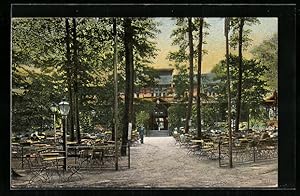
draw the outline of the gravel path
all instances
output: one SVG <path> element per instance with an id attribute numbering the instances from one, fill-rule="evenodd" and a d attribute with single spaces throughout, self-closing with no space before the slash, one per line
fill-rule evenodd
<path id="1" fill-rule="evenodd" d="M 275 160 L 259 163 L 245 164 L 231 168 L 219 168 L 217 160 L 200 160 L 194 155 L 187 155 L 187 149 L 176 146 L 172 137 L 144 137 L 144 143 L 131 148 L 131 169 L 124 167 L 117 171 L 108 170 L 96 171 L 82 171 L 83 176 L 82 180 L 70 182 L 62 184 L 43 184 L 42 187 L 71 187 L 108 188 L 112 187 L 119 188 L 148 188 L 155 187 L 159 188 L 163 187 L 184 188 L 191 187 L 195 188 L 200 187 L 277 187 L 277 161 Z M 22 184 L 22 180 L 13 180 L 14 187 L 17 188 Z M 119 164 L 127 165 L 127 158 L 123 157 Z"/>

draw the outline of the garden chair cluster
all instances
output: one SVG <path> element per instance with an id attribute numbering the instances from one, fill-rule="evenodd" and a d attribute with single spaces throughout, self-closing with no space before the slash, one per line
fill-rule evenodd
<path id="1" fill-rule="evenodd" d="M 218 154 L 217 155 L 218 149 L 218 143 L 214 143 L 211 139 L 199 139 L 196 137 L 190 134 L 173 134 L 173 136 L 175 140 L 175 145 L 179 145 L 180 148 L 184 148 L 187 149 L 187 154 L 190 155 L 195 155 L 200 159 L 205 159 L 203 158 L 210 159 L 216 159 Z"/>
<path id="2" fill-rule="evenodd" d="M 82 170 L 100 169 L 100 170 L 106 167 L 113 167 L 115 162 L 115 142 L 113 141 L 86 140 L 80 144 L 73 142 L 67 142 L 67 157 L 64 157 L 65 153 L 62 149 L 62 146 L 56 146 L 48 144 L 36 143 L 30 143 L 25 145 L 18 143 L 13 144 L 11 153 L 12 155 L 12 168 L 24 170 L 28 174 L 29 178 L 28 184 L 37 183 L 42 182 L 40 183 L 59 181 L 69 181 L 73 179 L 82 179 Z M 119 141 L 117 153 L 118 159 L 120 158 L 120 148 L 121 144 Z M 64 168 L 64 159 L 66 162 L 66 168 Z"/>
<path id="3" fill-rule="evenodd" d="M 241 131 L 233 134 L 232 138 L 233 144 L 232 150 L 233 154 L 233 158 L 237 160 L 243 160 L 263 159 L 268 158 L 275 157 L 277 153 L 277 137 L 273 137 L 266 131 L 260 132 L 256 132 L 252 130 L 247 131 Z M 181 134 L 177 133 L 173 135 L 175 141 L 175 145 L 177 145 L 181 148 L 187 149 L 187 154 L 196 156 L 200 159 L 209 159 L 213 160 L 224 159 L 228 159 L 229 155 L 228 151 L 229 147 L 229 140 L 228 133 L 222 133 L 211 135 L 207 135 L 203 134 L 201 139 L 195 136 L 190 134 Z"/>
<path id="4" fill-rule="evenodd" d="M 30 176 L 28 183 L 30 184 L 34 182 L 39 182 L 43 183 L 52 181 L 55 178 L 60 181 L 64 181 L 68 174 L 64 172 L 63 166 L 63 162 L 66 158 L 64 155 L 64 151 L 51 148 L 44 148 L 40 149 L 40 148 L 33 147 L 24 156 L 26 165 L 28 167 L 29 173 L 29 178 Z"/>

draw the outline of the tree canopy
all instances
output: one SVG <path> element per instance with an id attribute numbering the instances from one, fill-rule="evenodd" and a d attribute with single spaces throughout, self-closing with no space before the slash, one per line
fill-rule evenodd
<path id="1" fill-rule="evenodd" d="M 66 18 L 13 18 L 12 23 L 12 83 L 13 117 L 12 121 L 13 127 L 13 131 L 28 131 L 35 127 L 40 127 L 41 119 L 51 125 L 51 114 L 50 107 L 53 102 L 59 103 L 63 97 L 67 97 L 70 90 L 70 86 L 68 86 L 68 77 L 72 82 L 71 86 L 76 87 L 77 93 L 80 123 L 80 127 L 88 127 L 91 117 L 91 110 L 96 110 L 96 123 L 100 124 L 104 123 L 111 128 L 113 101 L 114 94 L 113 87 L 113 45 L 112 18 L 69 18 L 69 39 L 66 34 Z M 155 41 L 156 34 L 159 32 L 157 23 L 151 18 L 133 18 L 134 36 L 133 42 L 134 50 L 134 61 L 136 68 L 136 86 L 144 86 L 154 82 L 155 75 L 149 64 L 156 54 Z M 125 73 L 124 44 L 123 39 L 124 33 L 124 29 L 122 25 L 123 18 L 117 18 L 117 33 L 119 42 L 118 47 L 118 62 L 119 88 L 120 94 L 124 91 Z M 119 101 L 121 106 L 123 101 L 120 96 Z M 69 45 L 69 49 L 66 46 L 67 40 Z M 69 60 L 67 53 L 69 51 Z"/>
<path id="2" fill-rule="evenodd" d="M 278 89 L 278 36 L 279 35 L 275 34 L 269 39 L 265 40 L 260 44 L 252 49 L 251 52 L 257 60 L 258 60 L 268 68 L 263 77 L 267 80 L 268 88 L 271 92 Z"/>

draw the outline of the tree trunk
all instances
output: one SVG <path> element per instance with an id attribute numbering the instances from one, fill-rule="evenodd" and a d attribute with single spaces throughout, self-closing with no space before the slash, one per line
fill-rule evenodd
<path id="1" fill-rule="evenodd" d="M 249 132 L 250 126 L 250 109 L 248 108 L 247 122 L 247 129 Z"/>
<path id="2" fill-rule="evenodd" d="M 114 113 L 113 122 L 113 139 L 115 142 L 115 170 L 118 170 L 118 136 L 117 132 L 118 130 L 118 84 L 117 65 L 118 50 L 117 45 L 117 29 L 116 18 L 113 18 L 113 25 L 114 43 L 114 110 L 113 115 Z"/>
<path id="3" fill-rule="evenodd" d="M 236 104 L 236 114 L 235 127 L 235 131 L 236 133 L 239 129 L 240 116 L 241 110 L 241 96 L 242 78 L 242 71 L 243 73 L 242 66 L 242 58 L 243 58 L 242 53 L 243 39 L 242 41 L 243 32 L 244 20 L 243 16 L 240 20 L 239 31 L 239 41 L 238 50 L 239 56 L 238 79 L 237 97 Z"/>
<path id="4" fill-rule="evenodd" d="M 191 116 L 192 107 L 193 95 L 193 61 L 194 57 L 193 50 L 193 45 L 192 28 L 192 18 L 188 18 L 188 29 L 189 47 L 189 84 L 190 82 L 189 89 L 188 106 L 186 113 L 186 117 L 185 128 L 186 133 L 190 132 L 189 131 L 189 123 Z"/>
<path id="5" fill-rule="evenodd" d="M 197 84 L 197 120 L 197 128 L 198 134 L 196 135 L 200 138 L 202 136 L 201 131 L 201 101 L 200 97 L 201 89 L 201 79 L 202 57 L 202 52 L 203 34 L 203 23 L 204 21 L 202 17 L 200 18 L 199 35 L 198 52 L 198 67 Z"/>
<path id="6" fill-rule="evenodd" d="M 125 66 L 126 64 L 125 71 L 126 78 L 125 85 L 125 108 L 123 120 L 123 128 L 122 141 L 122 145 L 121 152 L 122 156 L 126 156 L 126 146 L 128 142 L 128 124 L 133 122 L 132 121 L 133 91 L 133 34 L 132 27 L 131 25 L 132 21 L 129 17 L 124 20 L 124 34 L 125 56 Z"/>
<path id="7" fill-rule="evenodd" d="M 72 142 L 74 139 L 74 112 L 73 95 L 73 91 L 72 78 L 73 80 L 72 73 L 71 57 L 70 40 L 70 29 L 69 20 L 67 17 L 65 21 L 66 29 L 66 49 L 67 67 L 67 74 L 68 92 L 70 108 L 70 111 L 68 117 L 69 127 L 68 125 L 71 138 Z"/>
<path id="8" fill-rule="evenodd" d="M 118 61 L 117 57 L 118 53 L 117 46 L 117 35 L 116 22 L 116 18 L 113 18 L 113 24 L 114 42 L 114 110 L 113 115 L 114 113 L 113 128 L 114 126 L 113 135 L 113 140 L 117 142 L 114 144 L 117 144 L 118 137 L 117 139 L 118 133 L 117 135 L 118 127 L 118 83 L 117 66 L 117 61 Z M 116 164 L 118 160 L 116 158 Z M 116 167 L 117 169 L 117 166 Z"/>
<path id="9" fill-rule="evenodd" d="M 228 111 L 228 119 L 227 119 L 229 135 L 229 165 L 231 169 L 233 167 L 232 160 L 232 138 L 231 119 L 231 91 L 230 87 L 231 83 L 230 77 L 229 60 L 229 41 L 228 37 L 230 25 L 230 20 L 229 18 L 225 18 L 225 28 L 226 46 L 226 65 L 227 83 L 227 93 Z"/>
<path id="10" fill-rule="evenodd" d="M 77 26 L 76 22 L 76 18 L 74 18 L 72 19 L 73 25 L 73 61 L 75 66 L 74 67 L 74 89 L 74 109 L 76 128 L 77 136 L 77 140 L 78 144 L 79 144 L 81 140 L 80 135 L 80 128 L 79 113 L 79 109 L 78 90 L 78 65 L 79 67 L 78 58 L 78 52 L 77 35 L 76 26 Z M 71 140 L 74 141 L 75 139 Z"/>

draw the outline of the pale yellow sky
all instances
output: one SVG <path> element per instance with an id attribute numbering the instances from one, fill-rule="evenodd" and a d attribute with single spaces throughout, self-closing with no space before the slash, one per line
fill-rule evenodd
<path id="1" fill-rule="evenodd" d="M 204 73 L 210 72 L 213 67 L 225 56 L 225 47 L 224 24 L 224 18 L 205 18 L 206 22 L 207 22 L 211 25 L 208 30 L 209 34 L 204 40 L 208 43 L 203 46 L 203 49 L 207 50 L 208 54 L 203 56 L 203 60 L 202 71 Z M 169 66 L 173 62 L 169 62 L 166 58 L 170 51 L 176 51 L 178 48 L 178 46 L 171 46 L 172 41 L 170 37 L 171 33 L 175 26 L 175 21 L 170 18 L 157 18 L 155 19 L 161 23 L 160 29 L 161 33 L 158 35 L 157 46 L 159 50 L 157 57 L 153 60 L 153 64 L 151 66 L 158 68 L 168 68 L 173 66 Z M 253 39 L 252 46 L 250 46 L 248 50 L 244 52 L 244 57 L 248 58 L 252 56 L 249 52 L 253 46 L 260 44 L 263 40 L 268 39 L 275 33 L 278 31 L 278 27 L 277 18 L 257 18 L 260 20 L 260 24 L 250 27 L 252 31 L 250 35 L 251 39 Z"/>

